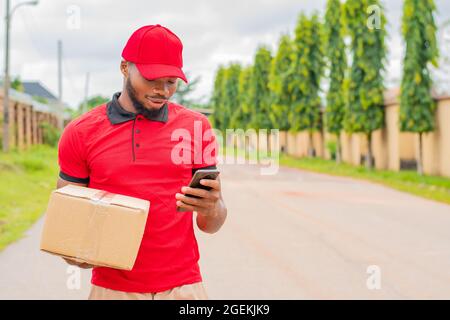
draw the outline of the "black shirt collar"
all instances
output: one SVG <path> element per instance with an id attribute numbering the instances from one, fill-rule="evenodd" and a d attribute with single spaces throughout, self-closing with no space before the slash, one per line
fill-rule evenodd
<path id="1" fill-rule="evenodd" d="M 122 108 L 119 103 L 118 99 L 121 93 L 117 91 L 113 96 L 111 101 L 109 101 L 106 108 L 108 118 L 112 124 L 118 124 L 129 121 L 135 119 L 137 114 L 128 111 Z M 158 121 L 166 123 L 168 120 L 168 107 L 167 103 L 160 108 L 160 112 L 155 116 L 148 120 Z"/>

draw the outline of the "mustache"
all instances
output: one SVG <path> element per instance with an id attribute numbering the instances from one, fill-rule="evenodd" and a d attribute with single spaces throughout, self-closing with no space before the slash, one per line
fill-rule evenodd
<path id="1" fill-rule="evenodd" d="M 152 99 L 168 100 L 170 98 L 161 95 L 151 96 L 147 95 L 149 96 L 145 96 Z"/>

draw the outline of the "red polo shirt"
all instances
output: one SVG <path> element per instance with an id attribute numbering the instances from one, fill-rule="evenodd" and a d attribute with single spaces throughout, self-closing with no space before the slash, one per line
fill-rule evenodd
<path id="1" fill-rule="evenodd" d="M 88 183 L 89 187 L 148 200 L 151 204 L 144 234 L 135 264 L 131 271 L 127 271 L 104 267 L 93 267 L 91 282 L 96 285 L 115 290 L 130 292 L 160 292 L 182 285 L 202 281 L 198 263 L 199 253 L 193 227 L 193 212 L 177 212 L 175 194 L 181 191 L 181 187 L 188 184 L 195 169 L 217 165 L 215 137 L 211 132 L 211 126 L 206 116 L 169 101 L 154 118 L 148 119 L 141 115 L 128 112 L 120 106 L 117 99 L 120 93 L 116 93 L 109 103 L 98 106 L 69 123 L 65 129 L 59 142 L 59 153 L 60 177 L 68 181 Z M 179 151 L 181 145 L 189 148 L 188 153 Z M 184 157 L 181 163 L 179 155 Z"/>

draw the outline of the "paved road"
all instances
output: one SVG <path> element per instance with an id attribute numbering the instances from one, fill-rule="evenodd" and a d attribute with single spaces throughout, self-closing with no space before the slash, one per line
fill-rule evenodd
<path id="1" fill-rule="evenodd" d="M 211 299 L 414 299 L 425 298 L 450 299 L 450 206 L 426 200 L 370 183 L 284 168 L 275 176 L 262 176 L 258 166 L 242 165 L 228 165 L 221 167 L 224 195 L 229 211 L 228 220 L 220 232 L 212 236 L 196 231 L 201 252 L 200 264 L 206 287 Z M 10 246 L 0 254 L 0 298 L 85 299 L 89 291 L 89 270 L 81 273 L 81 290 L 68 290 L 66 284 L 68 278 L 67 267 L 60 259 L 38 251 L 39 239 L 42 223 L 41 219 L 22 240 Z M 380 283 L 380 289 L 368 289 L 368 284 Z"/>

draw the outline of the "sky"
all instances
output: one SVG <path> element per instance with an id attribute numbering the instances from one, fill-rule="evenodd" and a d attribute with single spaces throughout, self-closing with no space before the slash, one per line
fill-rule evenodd
<path id="1" fill-rule="evenodd" d="M 58 89 L 57 78 L 57 39 L 63 40 L 63 101 L 75 107 L 84 99 L 86 73 L 90 74 L 88 96 L 99 94 L 109 97 L 122 89 L 122 76 L 119 69 L 122 49 L 133 31 L 144 25 L 160 24 L 169 28 L 180 37 L 183 43 L 184 70 L 192 79 L 199 76 L 201 80 L 192 97 L 206 102 L 211 93 L 215 72 L 220 64 L 239 62 L 245 65 L 251 63 L 257 47 L 261 44 L 269 45 L 275 52 L 281 33 L 293 34 L 299 14 L 303 12 L 309 14 L 316 11 L 323 15 L 325 11 L 326 0 L 229 0 L 225 1 L 209 0 L 186 1 L 182 0 L 158 1 L 130 0 L 126 1 L 116 0 L 40 0 L 38 6 L 22 6 L 14 13 L 11 30 L 11 76 L 18 76 L 25 81 L 37 80 L 56 94 Z M 388 36 L 389 62 L 387 75 L 389 86 L 400 80 L 403 46 L 400 30 L 403 0 L 384 0 L 388 23 Z M 438 26 L 450 19 L 450 0 L 435 0 L 438 8 L 437 20 Z M 1 59 L 0 66 L 4 71 L 4 22 L 2 18 L 0 40 Z M 1 0 L 0 15 L 4 16 L 6 0 Z M 25 0 L 11 0 L 12 6 Z"/>

